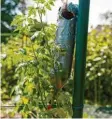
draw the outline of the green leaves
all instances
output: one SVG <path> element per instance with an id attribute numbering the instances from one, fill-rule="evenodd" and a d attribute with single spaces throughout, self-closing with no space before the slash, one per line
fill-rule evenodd
<path id="1" fill-rule="evenodd" d="M 29 16 L 33 15 L 36 16 L 37 9 L 33 7 L 28 7 L 28 14 Z"/>
<path id="2" fill-rule="evenodd" d="M 13 60 L 14 61 L 10 61 L 10 66 L 11 70 L 13 73 L 9 82 L 14 81 L 15 77 L 16 78 L 16 82 L 15 86 L 12 90 L 11 94 L 15 96 L 15 100 L 18 95 L 20 99 L 15 101 L 16 105 L 18 105 L 17 111 L 19 111 L 23 117 L 36 117 L 37 115 L 38 114 L 40 118 L 41 116 L 38 112 L 46 112 L 46 105 L 51 102 L 50 101 L 54 102 L 54 96 L 53 92 L 55 92 L 55 84 L 51 83 L 56 79 L 52 78 L 57 74 L 54 73 L 54 69 L 55 65 L 60 66 L 59 62 L 57 62 L 57 58 L 55 53 L 61 51 L 61 48 L 54 43 L 56 27 L 56 25 L 52 24 L 49 25 L 44 23 L 42 18 L 45 14 L 47 10 L 51 10 L 51 8 L 54 3 L 55 2 L 51 0 L 45 1 L 47 0 L 34 0 L 36 5 L 33 7 L 29 7 L 28 10 L 28 14 L 22 15 L 17 15 L 14 19 L 11 24 L 12 26 L 16 26 L 15 32 L 18 31 L 18 37 L 14 38 L 14 40 L 11 40 L 10 44 L 7 45 L 7 56 L 11 56 Z M 4 75 L 6 75 L 5 70 L 8 67 L 4 68 Z M 49 113 L 49 111 L 47 115 L 51 114 Z M 61 113 L 59 115 L 61 118 Z M 63 118 L 64 116 L 66 114 L 63 114 Z M 14 69 L 11 68 L 14 66 Z M 65 112 L 62 109 L 63 113 Z M 4 76 L 4 80 L 6 76 Z M 52 77 L 50 76 L 53 75 Z M 52 97 L 47 97 L 50 96 Z"/>
<path id="3" fill-rule="evenodd" d="M 20 51 L 22 54 L 27 55 L 27 52 L 25 48 L 21 48 Z"/>
<path id="4" fill-rule="evenodd" d="M 98 103 L 98 102 L 102 104 L 103 103 L 102 99 L 104 100 L 105 95 L 107 95 L 107 88 L 105 84 L 105 83 L 108 84 L 108 88 L 112 87 L 111 86 L 108 79 L 111 79 L 112 77 L 110 71 L 112 68 L 112 62 L 111 58 L 112 54 L 112 46 L 110 42 L 111 42 L 112 36 L 111 26 L 103 25 L 102 25 L 99 32 L 99 30 L 97 30 L 97 28 L 92 30 L 90 34 L 89 32 L 88 42 L 87 59 L 87 63 L 86 70 L 87 68 L 86 79 L 86 91 L 90 91 L 88 92 L 90 93 L 86 94 L 86 97 L 93 101 L 93 100 Z M 108 103 L 110 99 L 108 98 L 107 100 L 105 97 L 105 99 Z M 93 93 L 94 91 L 94 95 Z M 101 88 L 102 87 L 104 88 Z"/>
<path id="5" fill-rule="evenodd" d="M 47 1 L 43 0 L 33 0 L 37 3 L 41 3 L 43 4 Z"/>
<path id="6" fill-rule="evenodd" d="M 46 104 L 50 102 L 50 100 L 54 100 L 53 99 L 53 95 L 52 92 L 55 84 L 51 85 L 53 79 L 51 79 L 51 70 L 54 70 L 54 65 L 56 61 L 55 52 L 58 51 L 58 53 L 60 49 L 59 47 L 55 45 L 54 40 L 55 36 L 56 26 L 52 24 L 50 25 L 45 25 L 42 20 L 42 15 L 46 15 L 45 14 L 47 10 L 51 10 L 52 4 L 53 6 L 53 1 L 49 0 L 50 1 L 40 0 L 34 0 L 36 5 L 35 7 L 29 7 L 28 10 L 28 15 L 20 15 L 16 16 L 12 23 L 12 25 L 16 25 L 16 30 L 14 31 L 19 31 L 19 34 L 21 34 L 22 41 L 22 45 L 20 49 L 20 45 L 17 52 L 21 56 L 22 60 L 18 63 L 16 65 L 15 74 L 16 72 L 15 77 L 18 75 L 20 77 L 16 77 L 18 78 L 17 86 L 19 87 L 18 90 L 14 90 L 15 95 L 18 95 L 18 92 L 22 92 L 19 94 L 21 98 L 20 102 L 15 102 L 21 106 L 22 104 L 23 106 L 24 107 L 20 109 L 20 112 L 22 112 L 23 117 L 27 117 L 29 113 L 34 111 L 33 109 L 33 105 L 35 102 L 35 106 L 36 110 L 38 109 L 43 110 L 41 109 L 46 109 Z M 31 29 L 35 26 L 40 27 L 39 31 L 35 30 L 35 31 Z M 39 103 L 37 102 L 41 102 L 42 108 L 38 105 Z M 48 100 L 48 95 L 52 95 L 49 99 Z M 30 41 L 29 37 L 30 36 L 32 41 Z M 38 13 L 39 17 L 36 16 Z M 52 89 L 49 87 L 52 86 Z M 29 107 L 31 108 L 29 110 L 28 106 Z M 41 43 L 44 42 L 43 44 Z"/>
<path id="7" fill-rule="evenodd" d="M 23 22 L 25 18 L 25 16 L 23 15 L 19 15 L 15 16 L 15 17 L 12 22 L 11 25 L 12 26 L 17 26 L 17 29 L 15 30 L 20 30 L 22 28 Z"/>
<path id="8" fill-rule="evenodd" d="M 43 8 L 45 11 L 46 13 L 46 10 L 51 10 L 51 8 L 54 4 L 54 0 L 34 0 L 37 5 L 39 8 Z"/>
<path id="9" fill-rule="evenodd" d="M 46 3 L 45 5 L 46 9 L 51 10 L 51 8 L 50 4 Z"/>

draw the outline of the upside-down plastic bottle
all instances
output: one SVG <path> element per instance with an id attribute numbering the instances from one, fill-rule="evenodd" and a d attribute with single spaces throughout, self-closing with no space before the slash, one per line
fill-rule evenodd
<path id="1" fill-rule="evenodd" d="M 58 25 L 56 33 L 56 37 L 55 41 L 58 46 L 59 44 L 61 48 L 65 50 L 65 54 L 63 55 L 60 53 L 62 52 L 56 53 L 56 57 L 58 57 L 58 62 L 60 62 L 62 67 L 61 66 L 61 70 L 58 70 L 57 66 L 55 66 L 57 75 L 55 78 L 56 80 L 56 88 L 58 89 L 62 88 L 65 82 L 66 82 L 70 75 L 72 63 L 73 54 L 75 42 L 76 28 L 77 19 L 78 15 L 78 5 L 71 2 L 72 3 L 69 3 L 65 5 L 63 6 L 65 7 L 60 7 L 59 10 Z"/>

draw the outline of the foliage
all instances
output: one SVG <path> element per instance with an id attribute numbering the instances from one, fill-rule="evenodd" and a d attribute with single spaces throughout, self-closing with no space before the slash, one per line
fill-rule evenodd
<path id="1" fill-rule="evenodd" d="M 12 21 L 15 16 L 15 15 L 20 14 L 21 14 L 21 11 L 23 14 L 23 9 L 21 8 L 22 6 L 25 10 L 26 2 L 25 4 L 25 0 L 1 0 L 1 42 L 7 43 L 8 37 L 10 37 L 10 32 L 11 34 L 14 29 L 14 27 L 10 26 L 10 25 Z"/>
<path id="2" fill-rule="evenodd" d="M 59 118 L 72 117 L 72 110 L 71 106 L 72 100 L 72 95 L 73 78 L 72 74 L 70 79 L 64 87 L 63 89 L 59 89 L 57 90 L 55 85 L 56 83 L 56 75 L 55 66 L 58 66 L 58 70 L 61 70 L 61 64 L 57 61 L 58 57 L 56 56 L 56 52 L 61 52 L 63 55 L 63 49 L 62 49 L 54 43 L 56 27 L 54 24 L 44 24 L 42 20 L 42 16 L 46 13 L 46 10 L 50 10 L 54 2 L 52 0 L 48 0 L 48 3 L 44 0 L 34 0 L 38 6 L 34 7 L 29 7 L 27 16 L 23 14 L 21 15 L 17 15 L 14 19 L 12 23 L 13 26 L 16 26 L 15 32 L 18 32 L 18 34 L 15 38 L 11 37 L 12 41 L 11 39 L 6 45 L 2 44 L 2 99 L 10 99 L 9 94 L 10 92 L 12 100 L 16 106 L 15 111 L 18 111 L 22 116 L 26 118 L 30 117 Z M 92 102 L 103 104 L 111 104 L 111 85 L 110 81 L 112 77 L 111 71 L 112 67 L 112 47 L 111 43 L 112 35 L 112 28 L 109 26 L 103 25 L 100 30 L 94 29 L 89 33 L 88 43 L 87 62 L 87 69 L 85 91 L 85 95 L 88 100 Z M 39 31 L 34 30 L 34 26 L 40 27 Z M 38 14 L 38 19 L 35 19 L 36 14 Z M 84 114 L 84 118 L 88 116 L 87 114 Z"/>
<path id="3" fill-rule="evenodd" d="M 2 15 L 1 20 L 1 31 L 2 33 L 6 33 L 11 31 L 10 23 L 11 23 L 13 19 L 16 14 L 15 10 L 16 12 L 15 8 L 16 10 L 19 3 L 19 0 L 10 0 L 12 1 L 8 0 L 1 0 L 1 17 Z"/>
<path id="4" fill-rule="evenodd" d="M 111 83 L 112 76 L 112 72 L 111 74 L 112 68 L 112 46 L 111 42 L 112 38 L 112 27 L 108 25 L 102 25 L 104 26 L 99 26 L 95 29 L 92 30 L 90 34 L 89 32 L 88 44 L 87 61 L 86 85 L 86 98 L 92 101 L 94 101 L 94 103 L 105 104 L 112 104 L 111 95 L 112 97 L 111 93 L 112 81 Z"/>
<path id="5" fill-rule="evenodd" d="M 2 83 L 2 98 L 3 100 L 7 100 L 10 99 L 10 94 L 12 87 L 16 85 L 17 84 L 17 80 L 18 80 L 17 76 L 15 76 L 15 70 L 17 66 L 20 62 L 26 61 L 32 59 L 31 55 L 30 57 L 27 55 L 28 56 L 24 55 L 23 56 L 23 52 L 25 55 L 25 48 L 22 48 L 22 44 L 23 45 L 25 46 L 26 40 L 23 35 L 22 37 L 21 35 L 21 40 L 20 38 L 18 42 L 18 37 L 16 38 L 11 37 L 10 36 L 11 40 L 9 40 L 7 45 L 2 44 L 2 50 L 1 48 L 2 52 L 1 56 L 2 62 L 1 67 L 2 71 L 1 69 Z M 28 47 L 26 48 L 30 50 L 30 48 Z M 24 40 L 24 45 L 23 43 Z"/>
<path id="6" fill-rule="evenodd" d="M 15 55 L 16 55 L 14 61 L 17 57 L 16 67 L 14 70 L 14 75 L 12 75 L 18 79 L 16 83 L 17 83 L 13 90 L 12 89 L 12 94 L 16 94 L 16 97 L 12 99 L 15 101 L 17 107 L 16 108 L 17 111 L 20 112 L 23 117 L 67 117 L 69 116 L 71 112 L 71 108 L 70 95 L 68 92 L 64 93 L 60 90 L 62 89 L 57 89 L 55 85 L 56 79 L 56 71 L 55 66 L 57 66 L 58 70 L 61 70 L 61 64 L 57 61 L 58 57 L 55 52 L 64 52 L 60 47 L 55 44 L 54 40 L 55 36 L 56 26 L 52 24 L 48 25 L 44 25 L 42 20 L 42 16 L 46 13 L 46 10 L 50 10 L 52 5 L 53 5 L 53 1 L 51 0 L 47 1 L 41 0 L 43 1 L 35 0 L 37 6 L 36 8 L 30 7 L 28 9 L 28 15 L 17 15 L 14 19 L 11 25 L 16 26 L 16 27 L 15 31 L 19 31 L 19 33 L 17 37 L 22 37 L 21 44 L 17 44 L 18 50 L 19 51 L 13 52 L 17 54 L 9 53 Z M 32 26 L 34 26 L 35 25 L 34 18 L 30 17 L 33 15 L 36 16 L 36 10 L 37 12 L 39 17 L 37 21 L 37 22 L 41 22 L 42 26 L 41 30 L 37 32 L 32 31 Z M 14 51 L 14 48 L 12 48 L 12 51 Z M 63 105 L 66 108 L 62 108 Z M 45 5 L 42 7 L 43 3 Z M 25 44 L 24 46 L 24 42 L 25 40 Z M 8 61 L 9 63 L 9 59 L 7 59 Z M 9 77 L 12 78 L 14 77 Z"/>

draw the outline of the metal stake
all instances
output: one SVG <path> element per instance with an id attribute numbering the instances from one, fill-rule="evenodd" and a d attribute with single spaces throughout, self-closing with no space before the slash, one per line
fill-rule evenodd
<path id="1" fill-rule="evenodd" d="M 77 26 L 76 43 L 76 51 L 74 72 L 74 82 L 73 99 L 73 118 L 82 118 L 83 114 L 83 106 L 84 90 L 85 74 L 86 58 L 87 41 L 88 28 L 88 24 L 89 10 L 90 0 L 79 0 L 79 9 L 78 22 Z"/>

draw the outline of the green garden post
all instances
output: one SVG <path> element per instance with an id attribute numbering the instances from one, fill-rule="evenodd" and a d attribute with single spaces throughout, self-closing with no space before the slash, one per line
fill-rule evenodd
<path id="1" fill-rule="evenodd" d="M 79 0 L 79 11 L 77 27 L 76 42 L 76 47 L 75 60 L 74 77 L 74 81 L 73 98 L 73 118 L 82 118 L 83 114 L 83 106 L 84 90 L 85 74 L 86 60 L 86 56 L 87 42 L 88 26 L 89 10 L 90 0 Z"/>

